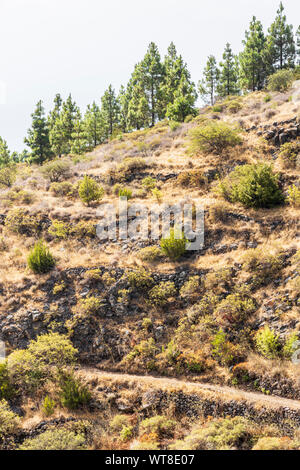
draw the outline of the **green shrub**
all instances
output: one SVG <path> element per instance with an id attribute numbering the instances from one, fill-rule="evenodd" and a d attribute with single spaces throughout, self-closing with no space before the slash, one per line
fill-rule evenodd
<path id="1" fill-rule="evenodd" d="M 279 187 L 278 179 L 278 175 L 274 174 L 271 166 L 263 163 L 258 164 L 250 164 L 236 167 L 225 180 L 219 184 L 219 191 L 222 196 L 231 202 L 239 202 L 246 207 L 261 208 L 268 208 L 282 203 L 284 199 L 282 192 Z"/>
<path id="2" fill-rule="evenodd" d="M 57 182 L 67 178 L 71 176 L 71 165 L 69 161 L 65 160 L 54 160 L 44 164 L 41 170 L 44 176 L 50 180 L 50 182 Z"/>
<path id="3" fill-rule="evenodd" d="M 126 427 L 130 425 L 130 415 L 118 414 L 113 417 L 113 418 L 110 422 L 110 428 L 115 432 L 119 432 L 124 428 L 122 427 Z"/>
<path id="4" fill-rule="evenodd" d="M 188 281 L 186 281 L 182 287 L 181 286 L 180 293 L 181 297 L 186 298 L 190 298 L 199 293 L 201 282 L 201 280 L 199 276 L 191 276 Z"/>
<path id="5" fill-rule="evenodd" d="M 208 122 L 201 126 L 193 129 L 189 132 L 190 140 L 189 152 L 193 155 L 201 153 L 207 154 L 211 153 L 215 154 L 219 154 L 226 149 L 241 144 L 240 130 L 224 122 Z"/>
<path id="6" fill-rule="evenodd" d="M 130 272 L 127 273 L 126 276 L 129 283 L 132 288 L 142 289 L 146 289 L 150 287 L 153 283 L 154 282 L 152 277 L 151 274 L 141 267 L 139 270 Z"/>
<path id="7" fill-rule="evenodd" d="M 231 366 L 237 362 L 240 359 L 238 347 L 227 340 L 226 334 L 220 329 L 214 337 L 212 341 L 212 351 L 213 355 L 218 359 L 221 364 L 227 366 Z"/>
<path id="8" fill-rule="evenodd" d="M 173 132 L 177 130 L 181 125 L 182 124 L 176 121 L 171 121 L 173 120 L 169 121 L 169 126 L 171 131 Z"/>
<path id="9" fill-rule="evenodd" d="M 151 305 L 158 306 L 162 307 L 162 306 L 166 305 L 171 298 L 175 297 L 177 292 L 174 283 L 169 281 L 165 281 L 167 282 L 162 282 L 159 284 L 153 287 L 149 293 L 149 300 Z"/>
<path id="10" fill-rule="evenodd" d="M 49 234 L 51 235 L 55 238 L 62 239 L 66 239 L 69 233 L 69 225 L 64 222 L 56 220 L 54 220 L 48 230 Z"/>
<path id="11" fill-rule="evenodd" d="M 163 197 L 163 193 L 157 188 L 155 188 L 151 190 L 152 195 L 156 198 L 157 202 L 162 202 Z"/>
<path id="12" fill-rule="evenodd" d="M 91 399 L 91 394 L 87 387 L 82 383 L 79 379 L 75 378 L 73 374 L 62 372 L 59 379 L 60 385 L 60 401 L 62 406 L 70 410 L 74 410 L 82 407 L 88 405 Z"/>
<path id="13" fill-rule="evenodd" d="M 40 232 L 40 227 L 39 222 L 37 217 L 26 214 L 25 210 L 21 209 L 13 209 L 10 211 L 8 213 L 5 220 L 5 226 L 8 230 L 12 232 L 20 235 L 35 236 Z"/>
<path id="14" fill-rule="evenodd" d="M 266 284 L 274 279 L 282 269 L 284 265 L 283 258 L 280 252 L 273 254 L 269 253 L 265 248 L 258 247 L 258 248 L 248 250 L 243 257 L 243 269 L 251 273 L 251 281 L 253 285 L 261 285 Z"/>
<path id="15" fill-rule="evenodd" d="M 288 193 L 287 200 L 290 205 L 294 207 L 300 207 L 300 189 L 298 186 L 294 185 L 291 185 L 287 190 Z"/>
<path id="16" fill-rule="evenodd" d="M 300 164 L 300 140 L 298 137 L 298 139 L 292 142 L 287 142 L 281 146 L 278 156 L 284 168 L 295 168 L 299 166 Z"/>
<path id="17" fill-rule="evenodd" d="M 212 111 L 215 113 L 221 113 L 223 110 L 223 106 L 220 104 L 214 104 L 216 105 L 212 106 Z"/>
<path id="18" fill-rule="evenodd" d="M 50 191 L 56 196 L 62 197 L 63 196 L 68 196 L 73 197 L 76 190 L 75 191 L 76 186 L 69 182 L 65 181 L 61 182 L 56 182 L 52 183 L 50 187 Z"/>
<path id="19" fill-rule="evenodd" d="M 14 392 L 13 386 L 10 379 L 9 374 L 8 365 L 7 367 L 7 362 L 2 362 L 4 363 L 0 363 L 0 400 L 4 399 L 8 399 L 12 397 Z"/>
<path id="20" fill-rule="evenodd" d="M 155 262 L 161 260 L 163 256 L 161 249 L 157 246 L 151 246 L 143 248 L 137 253 L 138 258 L 142 260 L 143 261 L 150 262 Z"/>
<path id="21" fill-rule="evenodd" d="M 165 255 L 172 260 L 177 260 L 186 252 L 187 248 L 188 242 L 183 233 L 175 228 L 171 229 L 168 237 L 161 239 L 160 243 L 161 249 L 164 255 Z"/>
<path id="22" fill-rule="evenodd" d="M 80 306 L 84 313 L 88 315 L 94 315 L 98 313 L 101 307 L 102 302 L 100 298 L 94 296 L 90 296 L 89 298 L 83 299 L 80 300 Z"/>
<path id="23" fill-rule="evenodd" d="M 28 257 L 28 265 L 31 270 L 36 274 L 43 274 L 49 272 L 55 265 L 55 261 L 47 246 L 46 246 L 42 240 L 39 240 L 35 245 L 31 251 Z"/>
<path id="24" fill-rule="evenodd" d="M 297 333 L 293 333 L 288 336 L 282 349 L 283 357 L 287 359 L 291 359 L 294 353 L 295 353 L 299 346 L 298 336 Z"/>
<path id="25" fill-rule="evenodd" d="M 261 437 L 257 442 L 252 449 L 252 450 L 257 451 L 269 451 L 290 450 L 299 450 L 299 447 L 300 443 L 296 441 L 294 441 L 287 437 Z"/>
<path id="26" fill-rule="evenodd" d="M 90 238 L 92 239 L 96 237 L 96 226 L 94 223 L 82 220 L 75 225 L 70 226 L 70 232 L 69 232 L 71 236 L 80 239 L 86 238 Z"/>
<path id="27" fill-rule="evenodd" d="M 147 418 L 142 421 L 140 425 L 140 433 L 150 434 L 151 433 L 155 433 L 160 438 L 168 437 L 172 436 L 176 427 L 176 421 L 164 416 L 159 415 Z"/>
<path id="28" fill-rule="evenodd" d="M 55 429 L 51 430 L 48 430 L 33 438 L 27 439 L 19 446 L 18 450 L 33 451 L 37 450 L 40 451 L 67 450 L 83 450 L 85 447 L 85 438 L 83 434 L 73 432 L 66 429 Z"/>
<path id="29" fill-rule="evenodd" d="M 255 312 L 256 308 L 254 301 L 250 298 L 244 297 L 239 294 L 229 294 L 225 299 L 220 302 L 215 311 L 215 316 L 222 324 L 235 325 L 242 323 L 246 319 L 253 313 Z"/>
<path id="30" fill-rule="evenodd" d="M 55 405 L 56 405 L 55 401 L 53 400 L 47 395 L 43 401 L 42 408 L 43 414 L 47 417 L 53 415 L 55 409 Z"/>
<path id="31" fill-rule="evenodd" d="M 241 110 L 243 106 L 240 100 L 236 99 L 233 100 L 232 100 L 227 104 L 226 108 L 230 113 L 234 114 Z"/>
<path id="32" fill-rule="evenodd" d="M 157 181 L 153 178 L 150 176 L 146 176 L 142 181 L 142 186 L 148 191 L 150 191 L 156 187 Z"/>
<path id="33" fill-rule="evenodd" d="M 1 400 L 0 403 L 0 439 L 7 436 L 7 435 L 12 434 L 16 431 L 19 425 L 19 417 L 12 411 L 11 410 L 8 404 L 5 400 Z"/>
<path id="34" fill-rule="evenodd" d="M 266 94 L 264 97 L 264 102 L 266 103 L 270 102 L 272 98 L 270 94 Z"/>
<path id="35" fill-rule="evenodd" d="M 38 336 L 37 340 L 29 342 L 28 350 L 16 350 L 10 354 L 7 361 L 9 373 L 13 384 L 19 389 L 23 391 L 27 389 L 31 390 L 38 386 L 45 381 L 52 378 L 56 367 L 60 368 L 74 363 L 77 352 L 70 341 L 66 336 L 55 333 L 50 333 L 47 335 Z"/>
<path id="36" fill-rule="evenodd" d="M 79 186 L 79 191 L 78 189 L 79 196 L 82 201 L 88 205 L 90 205 L 90 203 L 94 201 L 98 201 L 102 199 L 104 194 L 104 189 L 100 186 L 98 185 L 96 181 L 86 175 L 85 175 Z"/>
<path id="37" fill-rule="evenodd" d="M 268 77 L 268 89 L 271 91 L 277 91 L 282 92 L 287 90 L 292 84 L 294 80 L 294 76 L 293 71 L 289 70 L 280 70 Z"/>
<path id="38" fill-rule="evenodd" d="M 257 349 L 264 357 L 271 359 L 279 357 L 280 353 L 281 346 L 279 340 L 279 335 L 276 335 L 274 331 L 270 330 L 269 326 L 266 326 L 256 334 L 255 341 Z"/>
<path id="39" fill-rule="evenodd" d="M 16 171 L 15 167 L 6 167 L 0 169 L 0 188 L 3 187 L 11 187 L 15 181 L 16 179 Z"/>
<path id="40" fill-rule="evenodd" d="M 251 429 L 250 422 L 243 417 L 237 416 L 238 417 L 230 418 L 220 419 L 209 422 L 205 425 L 196 425 L 188 436 L 184 440 L 175 442 L 170 448 L 173 450 L 227 450 L 239 448 L 247 448 L 251 447 Z"/>
<path id="41" fill-rule="evenodd" d="M 119 189 L 119 194 L 118 192 L 119 197 L 123 197 L 129 199 L 127 200 L 132 199 L 132 190 L 128 188 L 123 187 Z"/>

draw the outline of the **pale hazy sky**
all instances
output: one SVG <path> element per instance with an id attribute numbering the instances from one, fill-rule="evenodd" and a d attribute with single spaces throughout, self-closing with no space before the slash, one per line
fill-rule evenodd
<path id="1" fill-rule="evenodd" d="M 149 43 L 154 40 L 163 56 L 170 42 L 174 42 L 187 63 L 195 83 L 199 80 L 208 55 L 215 54 L 219 60 L 226 42 L 230 42 L 235 53 L 241 49 L 241 43 L 252 16 L 257 16 L 267 28 L 274 19 L 280 0 L 78 0 L 0 0 L 0 45 L 1 49 L 0 72 L 0 102 L 3 97 L 3 86 L 6 86 L 6 101 L 0 105 L 0 135 L 7 140 L 11 150 L 23 150 L 23 140 L 31 121 L 30 115 L 39 99 L 43 100 L 48 111 L 55 94 L 59 92 L 65 97 L 70 92 L 83 110 L 87 104 L 99 99 L 110 82 L 117 90 L 121 84 L 126 84 L 132 71 L 134 64 L 141 60 Z M 284 0 L 288 22 L 297 27 L 300 23 L 300 0 Z"/>

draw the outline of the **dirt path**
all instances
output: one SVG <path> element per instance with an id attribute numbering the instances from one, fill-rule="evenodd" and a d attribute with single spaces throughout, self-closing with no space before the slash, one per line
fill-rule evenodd
<path id="1" fill-rule="evenodd" d="M 261 393 L 244 391 L 239 389 L 223 386 L 209 384 L 190 382 L 173 378 L 146 376 L 142 376 L 103 371 L 96 369 L 85 368 L 87 369 L 81 369 L 80 373 L 87 377 L 103 377 L 103 379 L 108 379 L 142 383 L 149 385 L 149 387 L 158 387 L 167 388 L 165 387 L 184 389 L 188 392 L 208 391 L 224 397 L 224 399 L 239 400 L 244 400 L 251 403 L 259 405 L 267 406 L 271 408 L 287 408 L 295 410 L 300 410 L 300 401 L 274 396 L 265 395 Z"/>

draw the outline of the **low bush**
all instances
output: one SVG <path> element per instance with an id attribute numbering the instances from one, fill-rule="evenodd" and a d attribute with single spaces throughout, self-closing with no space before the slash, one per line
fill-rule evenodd
<path id="1" fill-rule="evenodd" d="M 244 418 L 239 416 L 232 418 L 223 418 L 209 422 L 205 425 L 196 425 L 184 440 L 175 442 L 170 448 L 173 450 L 217 450 L 246 449 L 251 449 L 253 436 L 251 434 L 251 423 Z"/>
<path id="2" fill-rule="evenodd" d="M 169 236 L 161 239 L 160 244 L 162 253 L 172 260 L 176 261 L 178 259 L 187 251 L 188 242 L 183 233 L 174 228 L 170 230 Z"/>
<path id="3" fill-rule="evenodd" d="M 65 196 L 69 197 L 73 197 L 78 194 L 78 190 L 77 185 L 73 185 L 73 184 L 67 181 L 62 181 L 64 182 L 56 182 L 52 183 L 50 187 L 50 191 L 56 196 L 61 197 Z"/>
<path id="4" fill-rule="evenodd" d="M 129 272 L 125 275 L 131 287 L 135 289 L 146 289 L 152 286 L 154 281 L 153 280 L 151 273 L 147 272 L 145 269 L 141 268 L 140 269 L 136 271 Z"/>
<path id="5" fill-rule="evenodd" d="M 10 187 L 12 186 L 16 179 L 16 170 L 14 166 L 12 167 L 8 167 L 0 168 L 0 188 L 5 187 L 9 188 Z"/>
<path id="6" fill-rule="evenodd" d="M 28 265 L 31 270 L 36 274 L 44 274 L 50 271 L 55 265 L 55 260 L 47 247 L 41 239 L 35 245 L 31 251 L 28 257 Z"/>
<path id="7" fill-rule="evenodd" d="M 43 165 L 42 169 L 41 170 L 44 176 L 50 180 L 50 182 L 58 182 L 62 180 L 66 179 L 71 176 L 71 163 L 67 160 L 63 160 L 59 159 L 59 160 L 50 161 Z"/>
<path id="8" fill-rule="evenodd" d="M 94 202 L 98 201 L 102 199 L 104 194 L 104 189 L 100 186 L 98 184 L 95 180 L 85 175 L 79 186 L 79 191 L 78 189 L 79 196 L 82 201 L 89 206 L 92 203 L 90 202 Z"/>
<path id="9" fill-rule="evenodd" d="M 219 361 L 221 365 L 228 366 L 228 367 L 233 365 L 241 360 L 241 352 L 239 346 L 234 344 L 227 340 L 226 334 L 220 329 L 219 331 L 214 337 L 212 341 L 212 353 L 215 358 Z"/>
<path id="10" fill-rule="evenodd" d="M 287 142 L 281 146 L 280 151 L 278 154 L 278 156 L 284 168 L 295 168 L 300 166 L 300 140 L 298 137 L 298 139 L 292 142 Z"/>
<path id="11" fill-rule="evenodd" d="M 0 403 L 0 439 L 14 433 L 17 429 L 20 421 L 18 416 L 11 410 L 6 400 L 1 400 Z"/>
<path id="12" fill-rule="evenodd" d="M 33 438 L 26 439 L 19 447 L 18 450 L 31 451 L 40 451 L 79 450 L 83 450 L 85 447 L 85 436 L 82 434 L 73 432 L 66 429 L 55 429 L 51 430 L 48 430 L 44 432 Z"/>
<path id="13" fill-rule="evenodd" d="M 91 399 L 91 394 L 88 388 L 78 379 L 72 374 L 63 372 L 60 375 L 59 381 L 60 385 L 60 393 L 59 391 L 61 405 L 66 408 L 70 410 L 74 410 L 82 407 L 88 405 Z"/>
<path id="14" fill-rule="evenodd" d="M 148 247 L 143 248 L 137 253 L 138 258 L 142 260 L 142 261 L 151 262 L 149 263 L 160 261 L 163 257 L 163 255 L 161 249 L 157 246 L 150 246 Z"/>
<path id="15" fill-rule="evenodd" d="M 148 191 L 150 191 L 156 187 L 157 183 L 156 179 L 155 179 L 150 176 L 146 176 L 142 181 L 142 186 Z"/>
<path id="16" fill-rule="evenodd" d="M 28 349 L 24 350 L 16 350 L 9 355 L 7 360 L 9 373 L 13 384 L 23 392 L 38 387 L 41 383 L 54 377 L 56 367 L 61 368 L 65 366 L 74 364 L 77 352 L 70 341 L 65 335 L 61 335 L 57 333 L 48 333 L 50 334 L 40 336 L 35 340 L 30 341 Z"/>
<path id="17" fill-rule="evenodd" d="M 132 199 L 132 190 L 128 188 L 124 187 L 120 188 L 119 191 L 118 196 L 121 197 L 127 198 L 127 200 Z"/>
<path id="18" fill-rule="evenodd" d="M 9 211 L 5 219 L 5 227 L 10 231 L 17 234 L 21 235 L 32 236 L 36 236 L 40 232 L 41 228 L 38 217 L 27 214 L 24 210 L 20 208 L 21 209 L 13 209 Z"/>
<path id="19" fill-rule="evenodd" d="M 292 450 L 299 450 L 300 446 L 300 442 L 299 441 L 295 441 L 291 439 L 288 437 L 261 437 L 257 442 L 252 449 L 252 450 L 257 451 L 269 451 Z"/>
<path id="20" fill-rule="evenodd" d="M 240 136 L 240 130 L 224 122 L 216 122 L 212 121 L 206 123 L 200 127 L 192 129 L 189 134 L 190 138 L 190 143 L 189 150 L 190 154 L 195 155 L 200 153 L 209 154 L 209 153 L 216 154 L 220 154 L 227 149 L 235 146 L 241 144 L 242 140 Z"/>
<path id="21" fill-rule="evenodd" d="M 176 427 L 176 421 L 164 416 L 158 415 L 150 418 L 144 419 L 140 424 L 140 434 L 148 434 L 155 433 L 159 439 L 172 436 Z"/>
<path id="22" fill-rule="evenodd" d="M 188 171 L 185 171 L 179 174 L 177 178 L 177 182 L 180 186 L 185 187 L 195 187 L 199 188 L 208 186 L 207 185 L 207 178 L 206 178 L 201 170 L 192 170 Z"/>
<path id="23" fill-rule="evenodd" d="M 294 80 L 294 75 L 293 71 L 282 69 L 284 70 L 280 70 L 268 77 L 268 89 L 271 91 L 285 92 L 292 84 Z"/>
<path id="24" fill-rule="evenodd" d="M 218 305 L 215 310 L 214 314 L 217 320 L 221 324 L 230 325 L 234 326 L 240 324 L 248 318 L 251 314 L 255 312 L 256 308 L 254 301 L 250 298 L 245 297 L 239 294 L 230 294 L 224 299 Z"/>
<path id="25" fill-rule="evenodd" d="M 149 293 L 149 300 L 151 305 L 156 306 L 162 307 L 166 305 L 169 301 L 170 299 L 175 297 L 177 293 L 174 283 L 169 281 L 165 281 L 167 282 L 162 282 L 151 289 Z"/>
<path id="26" fill-rule="evenodd" d="M 300 207 L 300 187 L 299 187 L 295 185 L 291 185 L 287 190 L 288 195 L 287 196 L 287 200 L 290 205 L 297 208 L 298 207 Z"/>
<path id="27" fill-rule="evenodd" d="M 8 399 L 12 397 L 14 392 L 13 386 L 10 379 L 8 367 L 6 362 L 2 362 L 4 363 L 0 363 L 0 400 L 4 399 Z"/>
<path id="28" fill-rule="evenodd" d="M 272 167 L 267 164 L 262 163 L 260 164 L 250 164 L 236 167 L 234 171 L 229 174 L 219 185 L 219 192 L 223 197 L 231 202 L 239 202 L 246 207 L 261 208 L 269 208 L 282 203 L 284 199 L 283 194 L 279 187 L 278 176 L 272 172 Z"/>
<path id="29" fill-rule="evenodd" d="M 256 334 L 255 341 L 258 352 L 268 359 L 272 359 L 280 357 L 281 344 L 280 346 L 279 335 L 266 326 Z"/>
<path id="30" fill-rule="evenodd" d="M 254 285 L 260 285 L 267 284 L 275 278 L 282 269 L 284 265 L 283 255 L 279 252 L 274 253 L 276 254 L 269 253 L 265 248 L 259 247 L 258 248 L 252 249 L 247 250 L 242 259 L 243 263 L 243 268 L 251 274 L 251 283 Z"/>
<path id="31" fill-rule="evenodd" d="M 42 408 L 43 414 L 47 417 L 51 416 L 54 412 L 56 404 L 54 400 L 50 397 L 47 395 L 43 401 Z"/>
<path id="32" fill-rule="evenodd" d="M 48 231 L 50 235 L 51 235 L 55 238 L 62 239 L 66 239 L 69 233 L 69 225 L 64 222 L 56 220 L 54 220 L 53 222 L 52 220 L 52 225 L 50 226 Z"/>
<path id="33" fill-rule="evenodd" d="M 89 315 L 96 315 L 99 311 L 101 307 L 101 303 L 102 303 L 100 298 L 94 296 L 90 296 L 89 298 L 83 299 L 80 300 L 80 308 L 83 312 L 84 314 Z"/>

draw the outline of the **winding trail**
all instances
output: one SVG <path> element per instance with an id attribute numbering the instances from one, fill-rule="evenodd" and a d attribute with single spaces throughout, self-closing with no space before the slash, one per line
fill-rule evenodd
<path id="1" fill-rule="evenodd" d="M 217 395 L 221 396 L 225 399 L 234 400 L 243 400 L 256 405 L 266 406 L 273 409 L 286 408 L 293 410 L 300 410 L 300 401 L 298 400 L 284 398 L 276 396 L 265 395 L 262 393 L 245 391 L 240 389 L 224 386 L 203 383 L 191 382 L 173 378 L 149 376 L 147 375 L 134 375 L 103 371 L 93 368 L 84 368 L 79 371 L 80 374 L 87 378 L 97 377 L 110 380 L 136 382 L 136 383 L 148 385 L 153 388 L 173 388 L 183 389 L 187 392 L 191 393 L 195 393 L 203 391 L 213 392 Z"/>

